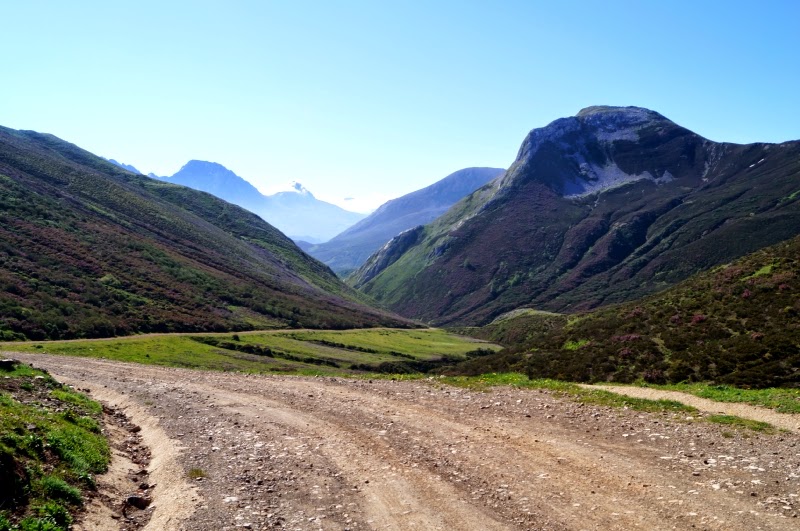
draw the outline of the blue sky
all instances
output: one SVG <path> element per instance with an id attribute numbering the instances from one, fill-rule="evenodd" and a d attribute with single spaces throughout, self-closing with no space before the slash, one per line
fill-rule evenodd
<path id="1" fill-rule="evenodd" d="M 527 131 L 593 104 L 646 106 L 713 140 L 737 142 L 782 141 L 800 138 L 800 2 L 641 1 L 329 1 L 101 2 L 76 0 L 72 2 L 26 0 L 0 5 L 0 47 L 0 125 L 52 133 L 99 155 L 136 165 L 140 170 L 169 176 L 191 158 L 219 162 L 266 191 L 296 179 L 321 198 L 362 210 L 429 184 L 462 167 L 510 165 Z"/>

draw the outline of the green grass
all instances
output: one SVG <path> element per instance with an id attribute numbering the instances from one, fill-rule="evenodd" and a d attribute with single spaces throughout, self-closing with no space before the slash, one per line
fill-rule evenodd
<path id="1" fill-rule="evenodd" d="M 445 357 L 464 358 L 467 352 L 480 348 L 499 349 L 496 345 L 481 343 L 437 329 L 402 330 L 398 329 L 360 329 L 339 331 L 313 331 L 307 330 L 248 332 L 232 334 L 176 334 L 152 336 L 133 336 L 103 340 L 81 341 L 27 342 L 9 344 L 5 348 L 22 352 L 41 353 L 98 358 L 165 366 L 212 370 L 266 373 L 273 372 L 311 375 L 342 374 L 352 373 L 351 365 L 414 360 L 429 361 Z M 271 356 L 239 350 L 253 348 L 271 350 Z"/>
<path id="2" fill-rule="evenodd" d="M 696 383 L 688 384 L 682 383 L 669 385 L 646 385 L 653 388 L 685 392 L 703 398 L 721 402 L 742 403 L 769 408 L 782 413 L 800 413 L 800 389 L 782 388 L 750 389 L 742 389 L 726 385 L 717 385 L 702 383 Z"/>
<path id="3" fill-rule="evenodd" d="M 568 341 L 563 344 L 562 349 L 567 350 L 573 350 L 571 351 L 577 350 L 582 347 L 589 343 L 589 339 L 582 339 L 575 341 Z"/>
<path id="4" fill-rule="evenodd" d="M 720 424 L 737 428 L 750 430 L 768 434 L 777 433 L 774 427 L 768 423 L 752 420 L 730 415 L 710 415 L 704 419 L 709 422 Z"/>
<path id="5" fill-rule="evenodd" d="M 109 448 L 100 428 L 99 419 L 102 410 L 100 405 L 62 385 L 45 373 L 19 364 L 13 371 L 0 371 L 0 489 L 0 529 L 41 530 L 67 530 L 72 523 L 74 511 L 83 504 L 83 491 L 95 488 L 94 475 L 105 472 L 110 458 Z"/>
<path id="6" fill-rule="evenodd" d="M 187 474 L 189 478 L 194 480 L 199 478 L 203 478 L 207 477 L 207 476 L 206 472 L 202 469 L 198 468 L 191 468 L 188 472 Z"/>

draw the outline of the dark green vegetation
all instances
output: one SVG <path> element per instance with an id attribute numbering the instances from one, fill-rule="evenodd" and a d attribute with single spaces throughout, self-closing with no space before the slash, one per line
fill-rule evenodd
<path id="1" fill-rule="evenodd" d="M 398 234 L 411 228 L 429 223 L 441 215 L 455 203 L 504 172 L 501 168 L 467 168 L 458 171 L 425 188 L 387 202 L 371 214 L 329 241 L 321 244 L 308 246 L 307 250 L 311 255 L 330 266 L 337 274 L 346 275 L 363 264 L 370 256 Z"/>
<path id="2" fill-rule="evenodd" d="M 110 456 L 109 450 L 100 428 L 101 405 L 56 382 L 45 373 L 17 363 L 12 367 L 5 363 L 0 369 L 0 480 L 0 530 L 46 531 L 68 529 L 75 513 L 83 504 L 83 492 L 95 490 L 94 476 L 106 471 Z"/>
<path id="3" fill-rule="evenodd" d="M 602 308 L 590 313 L 565 315 L 520 311 L 485 327 L 470 332 L 511 347 L 501 353 L 462 364 L 458 369 L 465 374 L 512 369 L 526 372 L 531 376 L 593 382 L 601 381 L 667 383 L 707 381 L 746 387 L 797 386 L 800 378 L 800 236 L 786 242 L 752 253 L 732 263 L 700 274 L 668 290 L 641 300 Z M 709 398 L 719 399 L 726 394 L 733 400 L 734 391 L 717 393 Z M 768 396 L 761 401 L 771 406 Z"/>
<path id="4" fill-rule="evenodd" d="M 382 325 L 409 326 L 406 321 L 365 305 L 363 297 L 340 282 L 330 269 L 299 250 L 291 240 L 253 214 L 210 195 L 133 174 L 53 136 L 0 128 L 0 340 L 102 337 L 146 332 L 211 331 L 296 327 L 325 328 L 356 328 Z"/>
<path id="5" fill-rule="evenodd" d="M 452 364 L 472 356 L 486 355 L 500 348 L 496 345 L 480 343 L 439 330 L 362 329 L 342 331 L 299 330 L 228 334 L 177 334 L 146 337 L 136 336 L 104 340 L 16 343 L 5 347 L 16 351 L 102 358 L 139 363 L 213 370 L 305 374 L 348 374 L 362 372 L 408 372 L 439 367 Z"/>
<path id="6" fill-rule="evenodd" d="M 784 241 L 800 233 L 800 143 L 737 145 L 711 142 L 651 111 L 634 108 L 592 108 L 529 133 L 507 174 L 459 202 L 441 218 L 419 230 L 414 241 L 398 241 L 377 253 L 348 281 L 403 315 L 442 325 L 479 325 L 488 323 L 500 315 L 523 305 L 556 312 L 573 312 L 636 299 L 661 291 L 696 273 L 723 264 L 768 245 Z M 602 378 L 603 370 L 591 378 Z"/>

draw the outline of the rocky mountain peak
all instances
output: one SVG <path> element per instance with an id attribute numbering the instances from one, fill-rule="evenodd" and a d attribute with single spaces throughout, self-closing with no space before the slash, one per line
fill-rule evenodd
<path id="1" fill-rule="evenodd" d="M 516 171 L 509 171 L 501 184 L 501 189 L 532 179 L 544 183 L 564 196 L 576 196 L 597 192 L 635 180 L 645 178 L 659 182 L 670 180 L 681 165 L 681 150 L 676 148 L 677 144 L 668 145 L 680 136 L 686 143 L 701 140 L 698 136 L 678 126 L 657 112 L 638 107 L 593 106 L 582 109 L 576 116 L 558 119 L 543 127 L 532 130 L 522 143 L 515 163 Z M 651 145 L 663 156 L 653 157 L 651 152 L 645 153 L 640 146 Z"/>

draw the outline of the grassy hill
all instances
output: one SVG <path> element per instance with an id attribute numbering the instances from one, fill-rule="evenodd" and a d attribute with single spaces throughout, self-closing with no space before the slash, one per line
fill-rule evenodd
<path id="1" fill-rule="evenodd" d="M 341 328 L 379 326 L 409 326 L 407 321 L 366 305 L 364 297 L 341 283 L 330 269 L 299 250 L 293 242 L 254 214 L 202 192 L 133 174 L 51 135 L 0 128 L 0 339 L 49 339 L 110 336 L 146 332 L 242 330 L 280 327 Z"/>
<path id="2" fill-rule="evenodd" d="M 712 381 L 748 387 L 800 386 L 800 236 L 753 253 L 734 262 L 697 275 L 664 292 L 640 300 L 607 307 L 589 313 L 566 315 L 520 310 L 481 329 L 469 329 L 473 333 L 510 347 L 500 354 L 474 360 L 461 366 L 459 372 L 472 373 L 513 369 L 526 372 L 534 378 L 544 377 L 568 380 L 631 382 L 639 379 L 653 383 L 672 383 L 684 381 Z"/>

